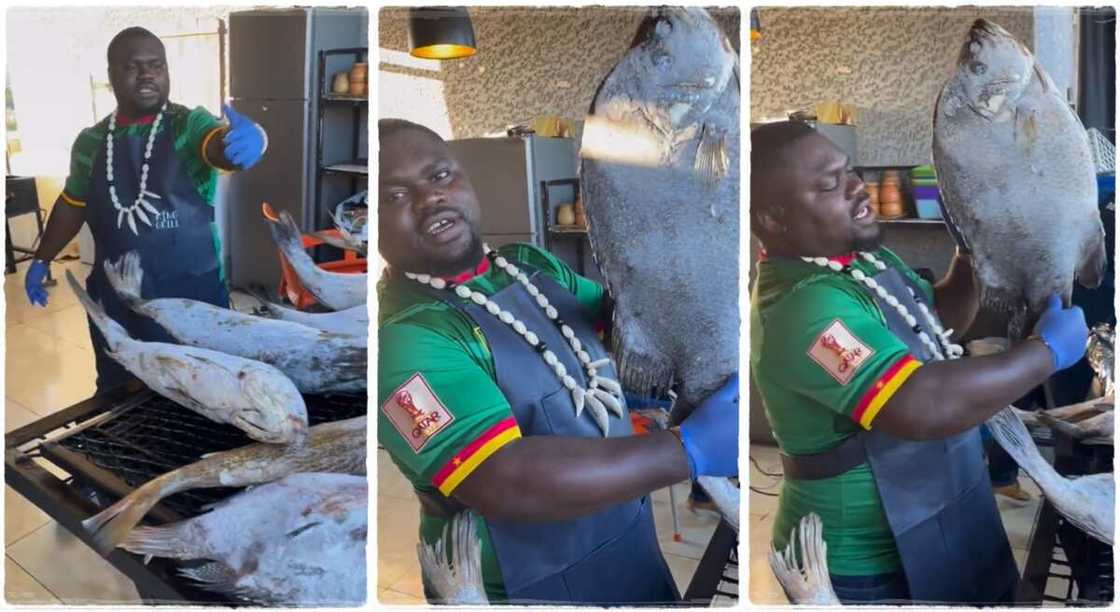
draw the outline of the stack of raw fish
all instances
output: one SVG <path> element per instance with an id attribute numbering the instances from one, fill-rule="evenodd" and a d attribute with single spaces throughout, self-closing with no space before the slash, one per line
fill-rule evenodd
<path id="1" fill-rule="evenodd" d="M 143 299 L 140 291 L 144 274 L 136 252 L 104 265 L 111 284 L 126 306 L 160 324 L 179 344 L 136 341 L 90 297 L 68 271 L 67 280 L 107 342 L 111 356 L 155 392 L 217 422 L 234 425 L 259 443 L 202 457 L 199 461 L 159 476 L 83 523 L 92 535 L 99 552 L 107 555 L 116 547 L 151 556 L 208 560 L 207 564 L 180 570 L 202 587 L 250 602 L 275 605 L 355 605 L 365 601 L 365 546 L 367 526 L 366 416 L 309 427 L 303 394 L 343 393 L 365 395 L 368 354 L 365 274 L 330 274 L 318 268 L 302 248 L 299 229 L 285 213 L 271 222 L 274 238 L 307 289 L 334 313 L 307 313 L 267 303 L 270 319 L 181 298 Z M 206 513 L 175 524 L 156 527 L 136 527 L 148 511 L 166 496 L 194 488 L 243 487 L 258 484 L 215 505 Z"/>

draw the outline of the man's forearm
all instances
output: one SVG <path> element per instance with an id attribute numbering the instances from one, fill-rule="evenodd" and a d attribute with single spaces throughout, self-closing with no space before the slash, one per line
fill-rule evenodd
<path id="1" fill-rule="evenodd" d="M 60 197 L 54 204 L 43 233 L 39 246 L 34 254 L 34 258 L 49 262 L 53 260 L 78 233 L 85 220 L 85 208 L 69 205 Z"/>
<path id="2" fill-rule="evenodd" d="M 981 423 L 1043 381 L 1052 373 L 1053 365 L 1050 350 L 1041 341 L 1031 340 L 1022 343 L 1002 354 L 931 363 L 920 368 L 903 384 L 882 409 L 874 425 L 887 433 L 904 439 L 923 440 L 938 439 L 963 432 Z"/>
<path id="3" fill-rule="evenodd" d="M 649 492 L 689 478 L 689 467 L 681 444 L 673 433 L 659 431 L 646 435 L 605 439 L 538 436 L 520 438 L 504 447 L 481 465 L 460 486 L 454 495 L 457 499 L 490 518 L 527 521 L 547 521 L 564 520 L 590 514 L 612 505 L 633 499 Z"/>

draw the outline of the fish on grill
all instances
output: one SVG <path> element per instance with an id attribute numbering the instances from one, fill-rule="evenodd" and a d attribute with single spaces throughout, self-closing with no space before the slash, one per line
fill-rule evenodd
<path id="1" fill-rule="evenodd" d="M 363 304 L 339 311 L 321 313 L 300 311 L 265 299 L 259 299 L 258 309 L 261 316 L 295 323 L 323 331 L 339 334 L 359 335 L 368 337 L 369 319 L 367 305 Z"/>
<path id="2" fill-rule="evenodd" d="M 481 541 L 475 530 L 474 512 L 464 511 L 456 515 L 444 527 L 442 537 L 433 544 L 417 543 L 418 558 L 424 576 L 432 588 L 434 597 L 428 604 L 445 605 L 488 605 L 482 571 L 481 558 Z"/>
<path id="3" fill-rule="evenodd" d="M 262 207 L 274 240 L 290 265 L 295 271 L 304 287 L 323 305 L 335 311 L 343 310 L 367 303 L 367 274 L 349 274 L 330 272 L 316 265 L 304 249 L 300 230 L 291 215 L 284 211 L 277 213 L 266 203 Z"/>
<path id="4" fill-rule="evenodd" d="M 100 304 L 94 302 L 68 270 L 65 277 L 88 315 L 104 336 L 109 349 L 108 354 L 154 391 L 214 421 L 234 425 L 256 441 L 285 444 L 301 441 L 308 430 L 306 406 L 298 389 L 280 370 L 268 364 L 207 349 L 156 342 L 142 342 L 131 338 L 126 330 L 108 316 Z"/>
<path id="5" fill-rule="evenodd" d="M 1104 396 L 1076 404 L 1038 412 L 1037 417 L 1039 422 L 1064 433 L 1076 439 L 1088 439 L 1092 438 L 1112 442 L 1114 435 L 1114 396 Z"/>
<path id="6" fill-rule="evenodd" d="M 367 386 L 367 335 L 344 335 L 331 333 L 296 323 L 259 317 L 199 301 L 181 298 L 162 298 L 147 300 L 141 297 L 143 274 L 139 254 L 133 250 L 114 263 L 106 260 L 104 264 L 106 276 L 123 303 L 134 311 L 154 320 L 180 343 L 267 363 L 283 372 L 301 392 L 311 394 L 364 391 Z"/>
<path id="7" fill-rule="evenodd" d="M 366 416 L 320 424 L 310 428 L 305 443 L 298 445 L 253 444 L 239 448 L 207 455 L 197 461 L 162 475 L 144 484 L 104 510 L 82 522 L 84 528 L 92 534 L 98 552 L 108 555 L 156 504 L 165 498 L 183 491 L 200 488 L 241 487 L 273 481 L 297 472 L 324 472 L 366 475 Z"/>
<path id="8" fill-rule="evenodd" d="M 635 41 L 599 86 L 582 135 L 580 176 L 592 250 L 614 304 L 612 346 L 624 388 L 643 394 L 659 393 L 679 383 L 672 419 L 679 423 L 702 399 L 719 389 L 738 369 L 739 317 L 739 59 L 722 30 L 702 7 L 657 8 L 640 25 Z M 737 509 L 724 515 L 730 519 L 738 513 L 739 489 L 713 485 L 714 479 L 703 477 L 700 484 L 720 499 L 720 507 Z"/>
<path id="9" fill-rule="evenodd" d="M 790 602 L 795 605 L 841 605 L 833 589 L 827 564 L 827 545 L 823 538 L 823 527 L 820 517 L 815 513 L 809 513 L 801 518 L 797 526 L 792 529 L 786 548 L 782 553 L 772 547 L 768 556 L 770 567 Z M 798 552 L 802 562 L 798 564 Z"/>
<path id="10" fill-rule="evenodd" d="M 1042 457 L 1023 423 L 1011 409 L 1005 408 L 989 419 L 988 425 L 993 437 L 1037 484 L 1042 492 L 1058 512 L 1072 524 L 1089 535 L 1111 546 L 1114 542 L 1115 504 L 1115 488 L 1114 475 L 1110 472 L 1070 478 L 1061 475 Z"/>
<path id="11" fill-rule="evenodd" d="M 941 91 L 936 104 L 933 123 L 933 157 L 937 171 L 944 212 L 959 243 L 971 249 L 974 270 L 981 285 L 982 301 L 987 307 L 1010 314 L 1009 337 L 1017 341 L 1028 335 L 1032 322 L 1044 311 L 1049 294 L 1058 294 L 1068 306 L 1074 279 L 1087 288 L 1095 288 L 1103 279 L 1106 262 L 1105 236 L 1097 205 L 1095 168 L 1087 134 L 1077 116 L 1029 50 L 998 25 L 980 18 L 971 27 L 959 55 L 957 67 Z"/>
<path id="12" fill-rule="evenodd" d="M 204 565 L 180 568 L 178 573 L 197 582 L 201 588 L 262 605 L 335 606 L 362 605 L 366 597 L 367 482 L 365 477 L 328 473 L 299 473 L 237 494 L 217 503 L 208 513 L 167 526 L 134 528 L 120 546 L 137 554 L 184 559 L 206 559 Z"/>

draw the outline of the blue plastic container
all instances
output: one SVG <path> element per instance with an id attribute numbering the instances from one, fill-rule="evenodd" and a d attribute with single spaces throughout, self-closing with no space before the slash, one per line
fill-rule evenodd
<path id="1" fill-rule="evenodd" d="M 918 217 L 922 219 L 941 219 L 942 217 L 938 199 L 928 199 L 920 198 L 915 200 Z"/>

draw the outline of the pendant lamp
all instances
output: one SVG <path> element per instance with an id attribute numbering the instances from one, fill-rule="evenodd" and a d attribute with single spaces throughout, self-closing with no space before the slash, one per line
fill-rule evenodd
<path id="1" fill-rule="evenodd" d="M 761 38 L 761 27 L 757 8 L 752 8 L 750 11 L 750 37 L 751 43 Z"/>
<path id="2" fill-rule="evenodd" d="M 468 57 L 476 53 L 476 43 L 472 23 L 465 7 L 418 7 L 409 9 L 408 27 L 410 54 L 419 58 L 444 60 Z"/>

